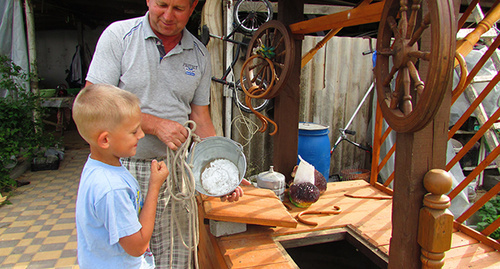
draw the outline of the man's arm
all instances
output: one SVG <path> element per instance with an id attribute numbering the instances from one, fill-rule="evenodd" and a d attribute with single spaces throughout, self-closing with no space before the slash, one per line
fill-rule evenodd
<path id="1" fill-rule="evenodd" d="M 212 122 L 208 105 L 202 106 L 191 104 L 191 109 L 192 111 L 189 118 L 194 121 L 197 125 L 195 133 L 202 138 L 204 138 L 212 136 L 216 136 L 215 128 Z"/>

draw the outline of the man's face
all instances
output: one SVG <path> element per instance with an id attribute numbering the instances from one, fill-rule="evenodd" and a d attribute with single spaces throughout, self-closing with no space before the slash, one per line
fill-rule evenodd
<path id="1" fill-rule="evenodd" d="M 165 37 L 172 37 L 181 34 L 196 6 L 199 0 L 195 0 L 191 6 L 190 0 L 147 0 L 147 4 L 149 8 L 149 20 L 153 30 L 160 38 Z"/>

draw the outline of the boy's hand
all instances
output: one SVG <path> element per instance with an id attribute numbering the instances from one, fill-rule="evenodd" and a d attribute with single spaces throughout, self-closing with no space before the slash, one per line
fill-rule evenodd
<path id="1" fill-rule="evenodd" d="M 166 165 L 163 161 L 159 162 L 156 160 L 152 160 L 151 166 L 150 185 L 153 184 L 157 184 L 158 188 L 161 186 L 166 179 L 169 174 L 169 171 Z"/>
<path id="2" fill-rule="evenodd" d="M 225 196 L 221 196 L 220 199 L 223 203 L 224 202 L 227 200 L 229 202 L 235 202 L 239 200 L 239 197 L 242 197 L 244 194 L 243 190 L 239 185 L 232 193 Z M 241 184 L 246 185 L 251 185 L 251 184 L 248 180 L 244 179 L 243 179 L 241 183 Z"/>

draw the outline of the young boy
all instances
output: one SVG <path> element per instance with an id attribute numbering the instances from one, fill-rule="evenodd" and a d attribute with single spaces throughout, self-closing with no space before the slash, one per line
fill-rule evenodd
<path id="1" fill-rule="evenodd" d="M 120 162 L 120 158 L 135 155 L 138 141 L 145 136 L 141 128 L 141 114 L 139 100 L 134 94 L 110 85 L 95 84 L 84 88 L 76 97 L 73 107 L 73 117 L 80 135 L 90 144 L 90 154 L 82 172 L 76 204 L 76 219 L 79 268 L 154 268 L 154 260 L 148 247 L 153 230 L 159 191 L 169 172 L 164 162 L 152 161 L 148 192 L 144 200 L 137 181 Z"/>

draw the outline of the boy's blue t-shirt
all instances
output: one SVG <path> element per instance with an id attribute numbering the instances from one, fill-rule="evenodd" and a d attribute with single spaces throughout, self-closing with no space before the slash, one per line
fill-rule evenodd
<path id="1" fill-rule="evenodd" d="M 89 156 L 81 175 L 76 205 L 76 219 L 78 254 L 78 260 L 80 268 L 148 268 L 149 264 L 154 269 L 154 262 L 152 263 L 152 254 L 148 251 L 140 257 L 134 257 L 126 253 L 119 243 L 120 238 L 131 235 L 139 231 L 142 227 L 137 217 L 143 204 L 143 200 L 138 183 L 125 167 L 112 166 L 92 159 Z"/>

